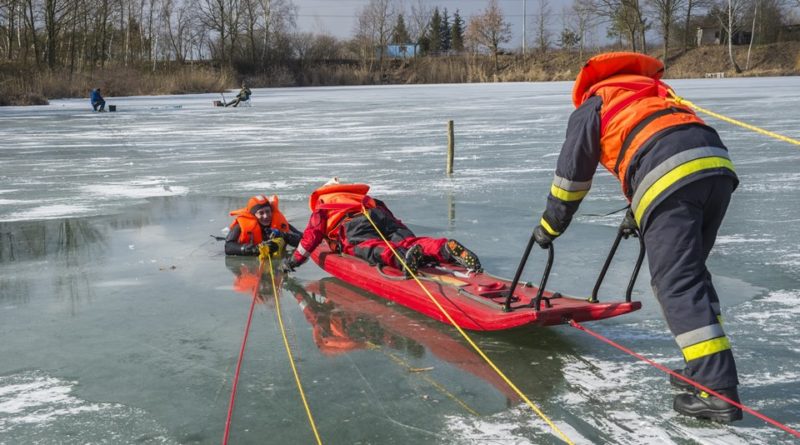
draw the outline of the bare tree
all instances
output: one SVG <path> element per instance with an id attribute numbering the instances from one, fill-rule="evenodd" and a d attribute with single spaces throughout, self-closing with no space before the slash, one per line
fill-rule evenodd
<path id="1" fill-rule="evenodd" d="M 578 59 L 584 60 L 584 53 L 587 42 L 587 35 L 594 26 L 594 21 L 596 17 L 593 11 L 592 0 L 574 0 L 569 9 L 565 8 L 563 13 L 564 19 L 564 24 L 563 28 L 570 31 L 575 34 L 575 38 L 579 52 Z"/>
<path id="2" fill-rule="evenodd" d="M 48 68 L 52 70 L 55 69 L 57 61 L 57 44 L 59 41 L 59 34 L 64 20 L 67 15 L 68 10 L 67 8 L 68 4 L 66 0 L 45 0 L 43 6 L 44 12 L 46 39 L 46 51 Z"/>
<path id="3" fill-rule="evenodd" d="M 164 0 L 164 9 L 166 20 L 165 31 L 169 46 L 177 61 L 185 62 L 191 50 L 190 48 L 193 43 L 192 28 L 197 26 L 195 11 L 192 4 L 187 3 L 183 3 L 173 10 L 172 5 L 173 0 Z"/>
<path id="4" fill-rule="evenodd" d="M 741 73 L 741 69 L 736 60 L 733 51 L 733 40 L 735 39 L 742 21 L 741 17 L 745 8 L 745 0 L 723 0 L 723 2 L 714 6 L 709 13 L 716 18 L 726 34 L 729 59 L 731 65 L 736 73 Z"/>
<path id="5" fill-rule="evenodd" d="M 384 52 L 391 38 L 396 13 L 391 0 L 370 0 L 368 4 L 362 9 L 358 16 L 358 32 L 365 45 L 367 45 L 372 49 L 377 49 L 378 53 L 378 63 L 382 68 L 383 64 Z"/>
<path id="6" fill-rule="evenodd" d="M 409 32 L 414 41 L 418 43 L 419 41 L 424 35 L 433 15 L 434 8 L 430 7 L 425 0 L 416 0 L 416 3 L 412 4 L 410 19 L 408 26 Z"/>
<path id="7" fill-rule="evenodd" d="M 6 0 L 0 4 L 0 32 L 2 35 L 3 50 L 5 51 L 5 57 L 9 60 L 13 59 L 14 51 L 14 36 L 18 25 L 17 20 L 18 11 L 20 4 L 19 0 Z"/>
<path id="8" fill-rule="evenodd" d="M 593 14 L 598 17 L 603 18 L 609 23 L 609 31 L 625 37 L 628 41 L 630 45 L 630 49 L 635 52 L 640 49 L 646 51 L 646 33 L 648 25 L 639 0 L 592 0 L 585 3 L 590 9 Z"/>
<path id="9" fill-rule="evenodd" d="M 549 0 L 539 0 L 539 6 L 536 21 L 537 45 L 539 50 L 543 55 L 547 50 L 550 45 L 550 33 L 548 29 L 552 11 L 551 10 L 549 4 Z"/>
<path id="10" fill-rule="evenodd" d="M 498 4 L 498 0 L 490 0 L 486 9 L 480 14 L 471 18 L 468 23 L 465 38 L 473 43 L 473 46 L 484 47 L 490 50 L 494 58 L 495 72 L 499 71 L 499 64 L 498 57 L 501 44 L 511 41 L 511 27 L 509 23 L 505 21 L 502 11 Z"/>
<path id="11" fill-rule="evenodd" d="M 745 70 L 749 70 L 750 62 L 750 57 L 753 44 L 755 37 L 756 21 L 758 10 L 758 4 L 759 4 L 758 0 L 753 0 L 754 7 L 752 21 L 750 40 L 748 47 L 746 62 Z"/>
<path id="12" fill-rule="evenodd" d="M 653 9 L 659 24 L 660 33 L 663 39 L 663 54 L 662 59 L 666 69 L 669 52 L 669 47 L 673 25 L 678 11 L 683 5 L 683 0 L 647 0 Z"/>
<path id="13" fill-rule="evenodd" d="M 231 66 L 233 56 L 232 52 L 238 36 L 239 29 L 239 0 L 202 0 L 200 7 L 202 21 L 205 26 L 218 34 L 218 42 L 216 50 L 219 59 Z"/>
<path id="14" fill-rule="evenodd" d="M 735 29 L 734 27 L 735 23 L 736 8 L 734 6 L 734 0 L 728 0 L 728 12 L 727 19 L 728 27 L 727 25 L 728 33 L 728 50 L 730 61 L 733 66 L 736 73 L 741 73 L 741 69 L 737 63 L 734 56 L 732 47 L 733 45 L 733 40 Z M 737 6 L 743 2 L 736 0 Z"/>
<path id="15" fill-rule="evenodd" d="M 34 59 L 37 66 L 40 66 L 40 51 L 37 32 L 36 31 L 36 25 L 39 21 L 39 17 L 34 10 L 34 4 L 33 0 L 26 0 L 24 11 L 23 15 L 31 38 L 34 54 Z M 26 44 L 25 51 L 26 59 L 28 49 Z M 27 33 L 25 35 L 27 39 Z"/>

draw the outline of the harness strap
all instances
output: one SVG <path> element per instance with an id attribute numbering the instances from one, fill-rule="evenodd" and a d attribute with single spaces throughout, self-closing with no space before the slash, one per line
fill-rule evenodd
<path id="1" fill-rule="evenodd" d="M 628 82 L 618 82 L 616 83 L 612 83 L 604 84 L 603 87 L 613 86 L 627 89 L 636 92 L 618 103 L 606 112 L 603 116 L 601 122 L 601 134 L 604 132 L 606 127 L 613 117 L 634 102 L 642 98 L 656 96 L 658 83 L 641 88 L 639 84 Z"/>

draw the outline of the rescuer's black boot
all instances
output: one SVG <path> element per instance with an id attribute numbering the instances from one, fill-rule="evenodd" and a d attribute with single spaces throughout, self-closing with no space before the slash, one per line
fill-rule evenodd
<path id="1" fill-rule="evenodd" d="M 702 391 L 690 394 L 681 394 L 675 397 L 673 405 L 674 410 L 684 415 L 700 418 L 707 419 L 718 422 L 728 423 L 742 419 L 743 414 L 740 408 L 721 399 Z M 739 403 L 739 398 L 736 386 L 731 388 L 719 389 L 715 391 L 733 401 Z"/>

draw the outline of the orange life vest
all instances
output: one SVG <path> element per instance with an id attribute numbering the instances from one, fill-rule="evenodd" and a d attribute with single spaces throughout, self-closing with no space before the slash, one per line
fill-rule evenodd
<path id="1" fill-rule="evenodd" d="M 251 243 L 257 245 L 263 241 L 262 230 L 256 217 L 251 213 L 251 209 L 257 205 L 269 204 L 272 210 L 272 217 L 271 228 L 287 234 L 290 230 L 288 222 L 279 209 L 279 200 L 276 194 L 268 198 L 262 195 L 257 195 L 250 198 L 246 207 L 232 211 L 229 215 L 237 217 L 229 227 L 232 230 L 237 223 L 240 227 L 241 233 L 237 241 L 242 244 Z"/>
<path id="2" fill-rule="evenodd" d="M 668 98 L 669 87 L 660 80 L 664 69 L 663 62 L 644 54 L 618 52 L 599 55 L 589 60 L 579 74 L 573 88 L 572 98 L 576 108 L 592 96 L 602 97 L 600 140 L 600 163 L 620 180 L 624 194 L 630 196 L 626 176 L 627 169 L 636 152 L 655 134 L 665 129 L 680 125 L 704 122 L 687 106 L 677 104 Z"/>
<path id="3" fill-rule="evenodd" d="M 367 195 L 370 187 L 366 184 L 331 184 L 319 188 L 312 193 L 309 199 L 309 206 L 312 212 L 321 209 L 327 210 L 327 221 L 325 235 L 328 240 L 332 241 L 338 238 L 338 229 L 347 219 L 360 212 L 362 207 L 375 208 L 375 201 Z"/>

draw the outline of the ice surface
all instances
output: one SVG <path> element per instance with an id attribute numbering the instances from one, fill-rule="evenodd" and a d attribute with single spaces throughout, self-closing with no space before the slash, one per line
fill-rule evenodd
<path id="1" fill-rule="evenodd" d="M 570 82 L 542 83 L 255 89 L 251 108 L 212 108 L 216 95 L 106 98 L 117 113 L 92 113 L 86 99 L 56 100 L 44 107 L 3 107 L 0 112 L 0 437 L 14 443 L 215 443 L 221 436 L 232 369 L 250 296 L 234 290 L 243 265 L 224 261 L 221 245 L 210 238 L 230 223 L 228 214 L 254 193 L 279 194 L 285 215 L 300 229 L 306 224 L 308 193 L 331 177 L 364 182 L 419 234 L 458 238 L 475 250 L 489 272 L 510 277 L 543 208 L 570 111 Z M 462 353 L 450 358 L 452 330 L 391 304 L 373 318 L 353 315 L 346 326 L 365 337 L 356 349 L 337 355 L 323 354 L 315 340 L 312 318 L 296 295 L 284 289 L 280 301 L 310 400 L 325 443 L 560 443 L 544 422 Z M 742 400 L 797 429 L 800 416 L 800 309 L 800 149 L 709 118 L 729 148 L 741 181 L 709 261 L 740 370 Z M 686 420 L 670 411 L 672 395 L 664 375 L 568 327 L 476 338 L 484 349 L 576 443 L 791 443 L 790 437 L 752 417 L 731 427 Z M 257 310 L 234 422 L 236 443 L 262 443 L 267 436 L 285 443 L 308 443 L 312 439 L 291 377 L 275 317 L 275 301 L 269 299 Z M 559 239 L 550 287 L 575 296 L 588 296 L 622 216 L 598 216 L 625 205 L 614 178 L 602 170 L 568 232 Z M 670 80 L 680 95 L 710 109 L 798 139 L 800 80 L 789 78 Z M 682 360 L 650 291 L 646 265 L 633 292 L 646 305 L 641 312 L 595 324 L 596 330 L 669 367 L 679 367 Z M 603 300 L 621 298 L 636 254 L 636 243 L 624 242 L 599 294 Z M 455 121 L 455 175 L 444 176 L 447 120 Z M 312 289 L 325 274 L 310 264 L 295 275 L 298 286 Z M 537 282 L 544 261 L 536 249 L 522 279 Z M 398 356 L 415 368 L 434 370 L 413 374 L 396 362 Z M 401 332 L 389 327 L 405 316 Z M 350 313 L 341 306 L 332 314 Z"/>

